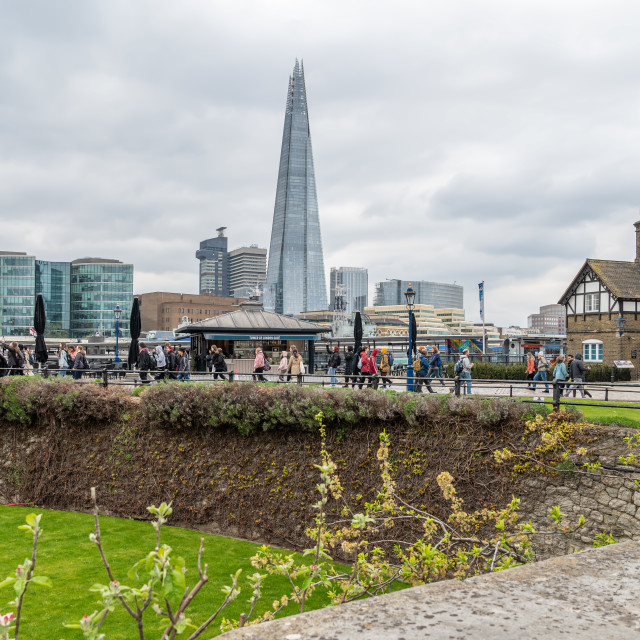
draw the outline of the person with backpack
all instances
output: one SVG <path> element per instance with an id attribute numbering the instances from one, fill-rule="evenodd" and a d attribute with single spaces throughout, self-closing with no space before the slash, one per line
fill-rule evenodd
<path id="1" fill-rule="evenodd" d="M 296 346 L 292 345 L 290 348 L 291 353 L 287 367 L 287 381 L 291 380 L 292 375 L 300 376 L 303 375 L 303 369 L 304 365 L 302 356 L 299 353 Z"/>
<path id="2" fill-rule="evenodd" d="M 536 380 L 542 379 L 545 383 L 545 388 L 544 393 L 549 393 L 549 386 L 547 383 L 547 373 L 550 369 L 549 364 L 544 356 L 544 354 L 541 350 L 538 354 L 537 372 L 533 378 L 533 384 L 532 388 L 534 392 L 536 389 Z"/>
<path id="3" fill-rule="evenodd" d="M 369 354 L 369 347 L 365 346 L 362 351 L 360 355 L 359 366 L 360 375 L 359 382 L 359 389 L 362 389 L 364 384 L 367 379 L 371 378 L 372 375 L 371 370 L 371 357 Z M 371 382 L 367 382 L 367 386 L 371 386 Z M 375 372 L 375 361 L 373 366 Z"/>
<path id="4" fill-rule="evenodd" d="M 217 345 L 211 345 L 205 359 L 206 361 L 206 368 L 209 373 L 213 374 L 214 370 L 214 360 L 217 354 Z"/>
<path id="5" fill-rule="evenodd" d="M 166 375 L 167 366 L 166 359 L 164 352 L 161 346 L 157 345 L 154 350 L 154 354 L 156 365 L 156 369 L 157 373 L 155 376 L 155 380 L 163 380 Z"/>
<path id="6" fill-rule="evenodd" d="M 471 395 L 472 391 L 471 372 L 473 365 L 469 358 L 469 349 L 464 349 L 457 364 L 456 362 L 455 372 L 461 380 L 466 380 L 467 390 L 467 395 Z"/>
<path id="7" fill-rule="evenodd" d="M 348 387 L 350 380 L 352 380 L 351 374 L 353 374 L 353 370 L 355 365 L 355 357 L 354 350 L 353 346 L 349 345 L 346 351 L 344 356 L 345 362 L 345 375 L 343 388 L 347 388 Z"/>
<path id="8" fill-rule="evenodd" d="M 181 381 L 190 381 L 190 364 L 188 355 L 187 351 L 184 347 L 178 348 L 177 358 L 178 356 L 178 372 L 177 379 Z"/>
<path id="9" fill-rule="evenodd" d="M 81 380 L 84 370 L 88 370 L 88 362 L 85 355 L 83 345 L 78 345 L 75 351 L 74 363 L 72 369 L 72 375 L 74 380 Z"/>
<path id="10" fill-rule="evenodd" d="M 225 379 L 224 374 L 227 370 L 227 366 L 222 348 L 218 347 L 216 350 L 216 353 L 213 359 L 213 363 L 214 369 L 213 379 L 215 380 L 219 378 L 224 381 Z"/>
<path id="11" fill-rule="evenodd" d="M 139 342 L 139 351 L 137 361 L 137 366 L 142 384 L 149 384 L 148 374 L 151 369 L 151 357 L 145 342 Z"/>
<path id="12" fill-rule="evenodd" d="M 441 386 L 446 386 L 443 379 L 441 374 L 442 364 L 442 360 L 437 346 L 433 345 L 431 356 L 429 361 L 429 365 L 427 377 L 430 379 L 435 378 L 440 380 Z"/>
<path id="13" fill-rule="evenodd" d="M 339 346 L 334 346 L 333 351 L 329 359 L 327 372 L 331 379 L 330 378 L 331 387 L 335 387 L 337 383 L 336 372 L 341 363 L 341 358 L 339 354 Z"/>
<path id="14" fill-rule="evenodd" d="M 421 393 L 422 389 L 423 379 L 429 393 L 435 393 L 431 387 L 429 375 L 429 364 L 430 360 L 428 356 L 428 352 L 426 348 L 421 345 L 418 349 L 419 354 L 413 364 L 414 368 L 415 381 L 413 387 L 414 392 Z"/>
<path id="15" fill-rule="evenodd" d="M 558 355 L 556 359 L 556 364 L 554 368 L 553 375 L 553 382 L 558 384 L 560 397 L 564 396 L 565 381 L 567 381 L 569 377 L 565 362 L 565 355 Z M 570 385 L 566 385 L 568 389 Z"/>
<path id="16" fill-rule="evenodd" d="M 589 397 L 593 397 L 588 390 L 586 390 L 584 385 L 586 376 L 586 371 L 590 369 L 585 366 L 583 361 L 583 357 L 581 353 L 576 353 L 570 364 L 569 371 L 570 377 L 574 383 L 571 387 L 575 398 L 576 390 L 580 390 L 582 398 Z M 570 388 L 568 384 L 566 396 L 569 396 Z"/>
<path id="17" fill-rule="evenodd" d="M 8 344 L 5 342 L 3 336 L 2 343 L 2 348 L 8 351 L 8 356 L 7 361 L 9 369 L 8 375 L 14 376 L 17 375 L 24 375 L 24 359 L 18 344 L 14 341 Z"/>
<path id="18" fill-rule="evenodd" d="M 387 347 L 383 347 L 381 350 L 382 354 L 380 364 L 380 373 L 382 385 L 383 388 L 386 388 L 387 384 L 391 386 L 391 381 L 389 378 L 390 373 L 393 362 L 392 355 L 388 351 Z"/>

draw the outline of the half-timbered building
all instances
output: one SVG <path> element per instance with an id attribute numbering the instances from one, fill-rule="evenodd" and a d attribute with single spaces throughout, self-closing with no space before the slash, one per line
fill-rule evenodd
<path id="1" fill-rule="evenodd" d="M 615 360 L 631 360 L 635 366 L 633 377 L 638 378 L 638 353 L 640 349 L 640 221 L 635 223 L 636 233 L 636 258 L 634 262 L 592 259 L 586 261 L 559 301 L 566 309 L 567 353 L 582 353 L 586 363 L 599 363 L 611 365 Z"/>

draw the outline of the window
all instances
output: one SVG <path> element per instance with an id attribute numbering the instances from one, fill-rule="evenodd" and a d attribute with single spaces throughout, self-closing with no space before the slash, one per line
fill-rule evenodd
<path id="1" fill-rule="evenodd" d="M 600 312 L 600 293 L 590 293 L 585 295 L 585 312 Z"/>
<path id="2" fill-rule="evenodd" d="M 603 343 L 599 340 L 592 339 L 583 342 L 582 345 L 583 345 L 584 357 L 585 362 L 603 362 Z"/>

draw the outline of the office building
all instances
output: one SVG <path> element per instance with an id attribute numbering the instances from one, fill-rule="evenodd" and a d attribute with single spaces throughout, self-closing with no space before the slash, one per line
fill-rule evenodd
<path id="1" fill-rule="evenodd" d="M 1 251 L 0 256 L 0 334 L 6 337 L 15 336 L 29 336 L 29 330 L 33 325 L 33 319 L 36 295 L 35 280 L 35 257 L 22 252 L 15 252 Z"/>
<path id="2" fill-rule="evenodd" d="M 71 336 L 71 306 L 70 302 L 71 292 L 71 262 L 55 262 L 40 260 L 35 260 L 35 293 L 42 293 L 44 303 L 46 319 L 46 336 L 64 338 Z"/>
<path id="3" fill-rule="evenodd" d="M 288 315 L 294 315 L 306 311 L 327 309 L 327 295 L 312 149 L 303 66 L 296 60 L 293 73 L 289 80 L 284 126 L 268 263 L 267 278 L 264 291 L 264 306 L 266 310 Z"/>
<path id="4" fill-rule="evenodd" d="M 542 305 L 538 313 L 532 314 L 528 316 L 528 328 L 536 333 L 547 334 L 566 334 L 566 315 L 564 305 L 558 304 Z"/>
<path id="5" fill-rule="evenodd" d="M 229 252 L 229 273 L 230 291 L 233 296 L 248 298 L 251 294 L 260 295 L 263 289 L 266 277 L 267 250 L 256 245 L 252 245 L 249 247 L 241 247 Z"/>
<path id="6" fill-rule="evenodd" d="M 229 255 L 227 249 L 227 239 L 224 235 L 225 227 L 217 228 L 218 236 L 200 242 L 200 247 L 195 256 L 199 261 L 199 288 L 200 294 L 211 294 L 215 296 L 221 296 L 228 297 L 230 292 L 229 281 Z"/>
<path id="7" fill-rule="evenodd" d="M 172 331 L 184 322 L 194 323 L 232 311 L 237 310 L 242 300 L 234 297 L 216 297 L 209 294 L 187 294 L 167 292 L 153 292 L 136 295 L 139 299 L 141 319 L 141 332 L 157 330 L 162 331 Z"/>
<path id="8" fill-rule="evenodd" d="M 119 325 L 120 337 L 130 337 L 129 322 L 133 298 L 133 264 L 125 264 L 118 260 L 86 257 L 72 261 L 70 267 L 71 296 L 70 302 L 71 336 L 74 340 L 98 334 L 102 336 L 115 337 L 114 307 L 119 303 L 122 313 Z"/>
<path id="9" fill-rule="evenodd" d="M 436 308 L 463 308 L 463 289 L 462 285 L 413 280 L 400 280 L 394 279 L 376 283 L 375 290 L 374 306 L 405 305 L 404 293 L 410 284 L 416 293 L 415 304 L 431 305 Z"/>
<path id="10" fill-rule="evenodd" d="M 330 273 L 330 294 L 329 309 L 334 310 L 336 303 L 336 296 L 341 286 L 345 313 L 348 317 L 353 313 L 357 311 L 363 312 L 368 303 L 368 272 L 366 268 L 346 267 L 332 267 Z"/>

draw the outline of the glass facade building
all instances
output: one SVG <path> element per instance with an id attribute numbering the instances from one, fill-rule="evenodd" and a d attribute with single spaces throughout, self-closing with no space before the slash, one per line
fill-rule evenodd
<path id="1" fill-rule="evenodd" d="M 6 337 L 13 336 L 29 336 L 29 330 L 33 325 L 33 320 L 36 294 L 35 285 L 35 257 L 20 252 L 0 252 L 0 334 Z"/>
<path id="2" fill-rule="evenodd" d="M 218 236 L 200 242 L 200 247 L 195 256 L 200 261 L 199 290 L 200 295 L 208 293 L 215 296 L 229 297 L 230 293 L 229 268 L 229 254 L 227 248 L 227 239 L 224 235 L 225 226 L 218 230 Z"/>
<path id="3" fill-rule="evenodd" d="M 85 338 L 97 334 L 109 337 L 115 337 L 115 328 L 114 309 L 117 302 L 121 305 L 122 313 L 119 325 L 120 337 L 130 337 L 129 322 L 133 299 L 133 265 L 114 260 L 95 258 L 83 258 L 71 262 L 71 337 L 75 339 Z"/>
<path id="4" fill-rule="evenodd" d="M 330 309 L 334 311 L 337 288 L 342 284 L 344 303 L 345 301 L 345 311 L 348 316 L 357 311 L 363 312 L 368 303 L 368 272 L 366 268 L 344 267 L 337 268 L 333 267 L 330 272 Z"/>
<path id="5" fill-rule="evenodd" d="M 45 336 L 50 337 L 71 337 L 71 307 L 70 303 L 71 285 L 71 262 L 52 262 L 40 260 L 35 260 L 35 293 L 42 293 L 45 307 L 46 321 Z"/>
<path id="6" fill-rule="evenodd" d="M 264 298 L 264 309 L 287 315 L 294 315 L 306 311 L 327 309 L 327 295 L 316 188 L 303 65 L 297 61 L 289 80 L 281 151 Z"/>
<path id="7" fill-rule="evenodd" d="M 375 283 L 375 291 L 374 306 L 405 305 L 405 299 L 404 294 L 410 283 L 416 292 L 415 304 L 431 305 L 436 308 L 463 308 L 463 289 L 462 285 L 412 280 L 394 280 Z"/>

